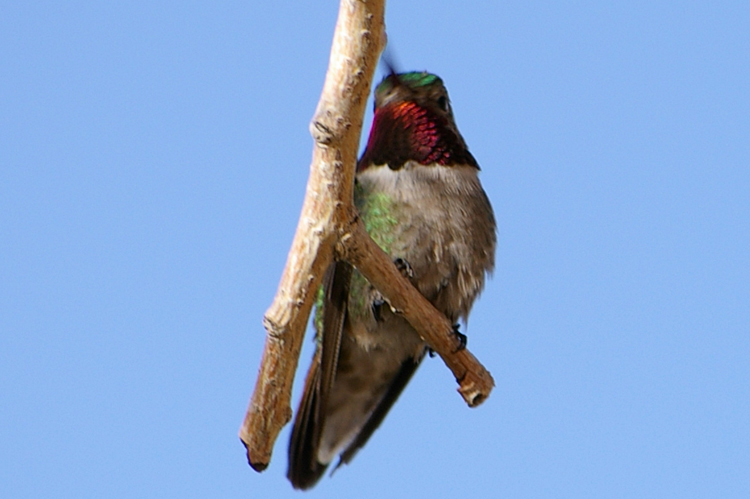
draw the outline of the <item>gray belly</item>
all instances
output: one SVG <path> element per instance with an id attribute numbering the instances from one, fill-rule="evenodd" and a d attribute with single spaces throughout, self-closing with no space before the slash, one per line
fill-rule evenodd
<path id="1" fill-rule="evenodd" d="M 396 172 L 386 167 L 372 167 L 358 175 L 358 205 L 365 224 L 375 221 L 367 228 L 375 241 L 393 258 L 402 258 L 410 264 L 413 272 L 412 284 L 453 322 L 467 317 L 473 302 L 483 288 L 486 273 L 493 270 L 496 235 L 494 218 L 491 207 L 478 179 L 476 169 L 471 167 L 424 166 L 416 164 L 408 164 Z M 362 276 L 355 276 L 352 282 L 353 291 L 362 299 L 351 307 L 353 326 L 358 341 L 368 346 L 383 342 L 396 342 L 395 348 L 412 347 L 416 334 L 404 319 L 386 314 L 378 322 L 370 311 L 373 300 L 379 299 L 379 295 Z M 393 339 L 384 340 L 384 328 L 397 333 Z"/>

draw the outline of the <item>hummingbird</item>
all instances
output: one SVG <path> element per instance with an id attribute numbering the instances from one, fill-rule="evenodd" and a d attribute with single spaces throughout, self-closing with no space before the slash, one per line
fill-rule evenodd
<path id="1" fill-rule="evenodd" d="M 478 178 L 479 167 L 456 126 L 447 91 L 440 77 L 427 72 L 390 73 L 375 89 L 373 122 L 365 150 L 357 163 L 354 202 L 370 236 L 385 251 L 418 291 L 454 324 L 454 332 L 465 342 L 465 337 L 457 331 L 459 318 L 465 323 L 473 303 L 484 287 L 485 276 L 493 271 L 496 240 L 496 225 L 493 210 Z M 308 489 L 314 486 L 338 454 L 338 466 L 349 463 L 380 425 L 430 349 L 415 330 L 354 267 L 343 261 L 334 261 L 327 270 L 318 297 L 314 319 L 316 330 L 316 348 L 290 438 L 288 477 L 295 489 Z"/>

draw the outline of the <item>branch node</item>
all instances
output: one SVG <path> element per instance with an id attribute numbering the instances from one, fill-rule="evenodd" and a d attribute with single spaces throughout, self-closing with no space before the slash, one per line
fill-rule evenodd
<path id="1" fill-rule="evenodd" d="M 263 325 L 267 332 L 268 336 L 275 338 L 279 338 L 282 336 L 283 332 L 277 323 L 273 320 L 266 314 L 263 318 Z"/>
<path id="2" fill-rule="evenodd" d="M 317 119 L 314 119 L 311 124 L 310 132 L 314 140 L 319 146 L 323 147 L 327 147 L 334 143 L 334 132 L 327 126 Z"/>

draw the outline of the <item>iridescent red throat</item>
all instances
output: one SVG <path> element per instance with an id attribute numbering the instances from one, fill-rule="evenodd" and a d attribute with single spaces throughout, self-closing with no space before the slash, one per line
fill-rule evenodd
<path id="1" fill-rule="evenodd" d="M 361 171 L 372 165 L 387 165 L 394 170 L 400 169 L 409 160 L 425 165 L 437 164 L 446 166 L 467 165 L 478 168 L 478 164 L 466 147 L 463 140 L 455 129 L 449 125 L 448 119 L 414 103 L 408 101 L 390 105 L 376 110 L 366 149 L 358 163 L 357 170 Z"/>

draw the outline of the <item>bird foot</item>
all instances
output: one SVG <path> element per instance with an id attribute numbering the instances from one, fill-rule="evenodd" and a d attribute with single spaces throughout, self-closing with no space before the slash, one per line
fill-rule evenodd
<path id="1" fill-rule="evenodd" d="M 371 305 L 371 309 L 373 316 L 377 322 L 383 322 L 383 307 L 387 305 L 387 303 L 378 293 L 378 297 L 373 301 Z"/>
<path id="2" fill-rule="evenodd" d="M 452 333 L 457 337 L 459 341 L 459 345 L 455 351 L 456 352 L 460 351 L 465 349 L 467 345 L 467 336 L 459 332 L 459 324 L 457 323 L 452 326 Z"/>
<path id="3" fill-rule="evenodd" d="M 375 299 L 372 301 L 371 308 L 373 316 L 377 322 L 381 322 L 384 320 L 383 313 L 384 308 L 382 307 L 388 306 L 393 313 L 398 313 L 399 311 L 390 306 L 390 305 L 378 292 Z M 412 267 L 405 259 L 398 257 L 393 260 L 394 264 L 402 275 L 407 279 L 411 279 L 414 275 Z"/>
<path id="4" fill-rule="evenodd" d="M 402 258 L 399 257 L 394 259 L 394 264 L 402 275 L 407 279 L 411 279 L 414 275 L 413 270 L 409 262 Z"/>

